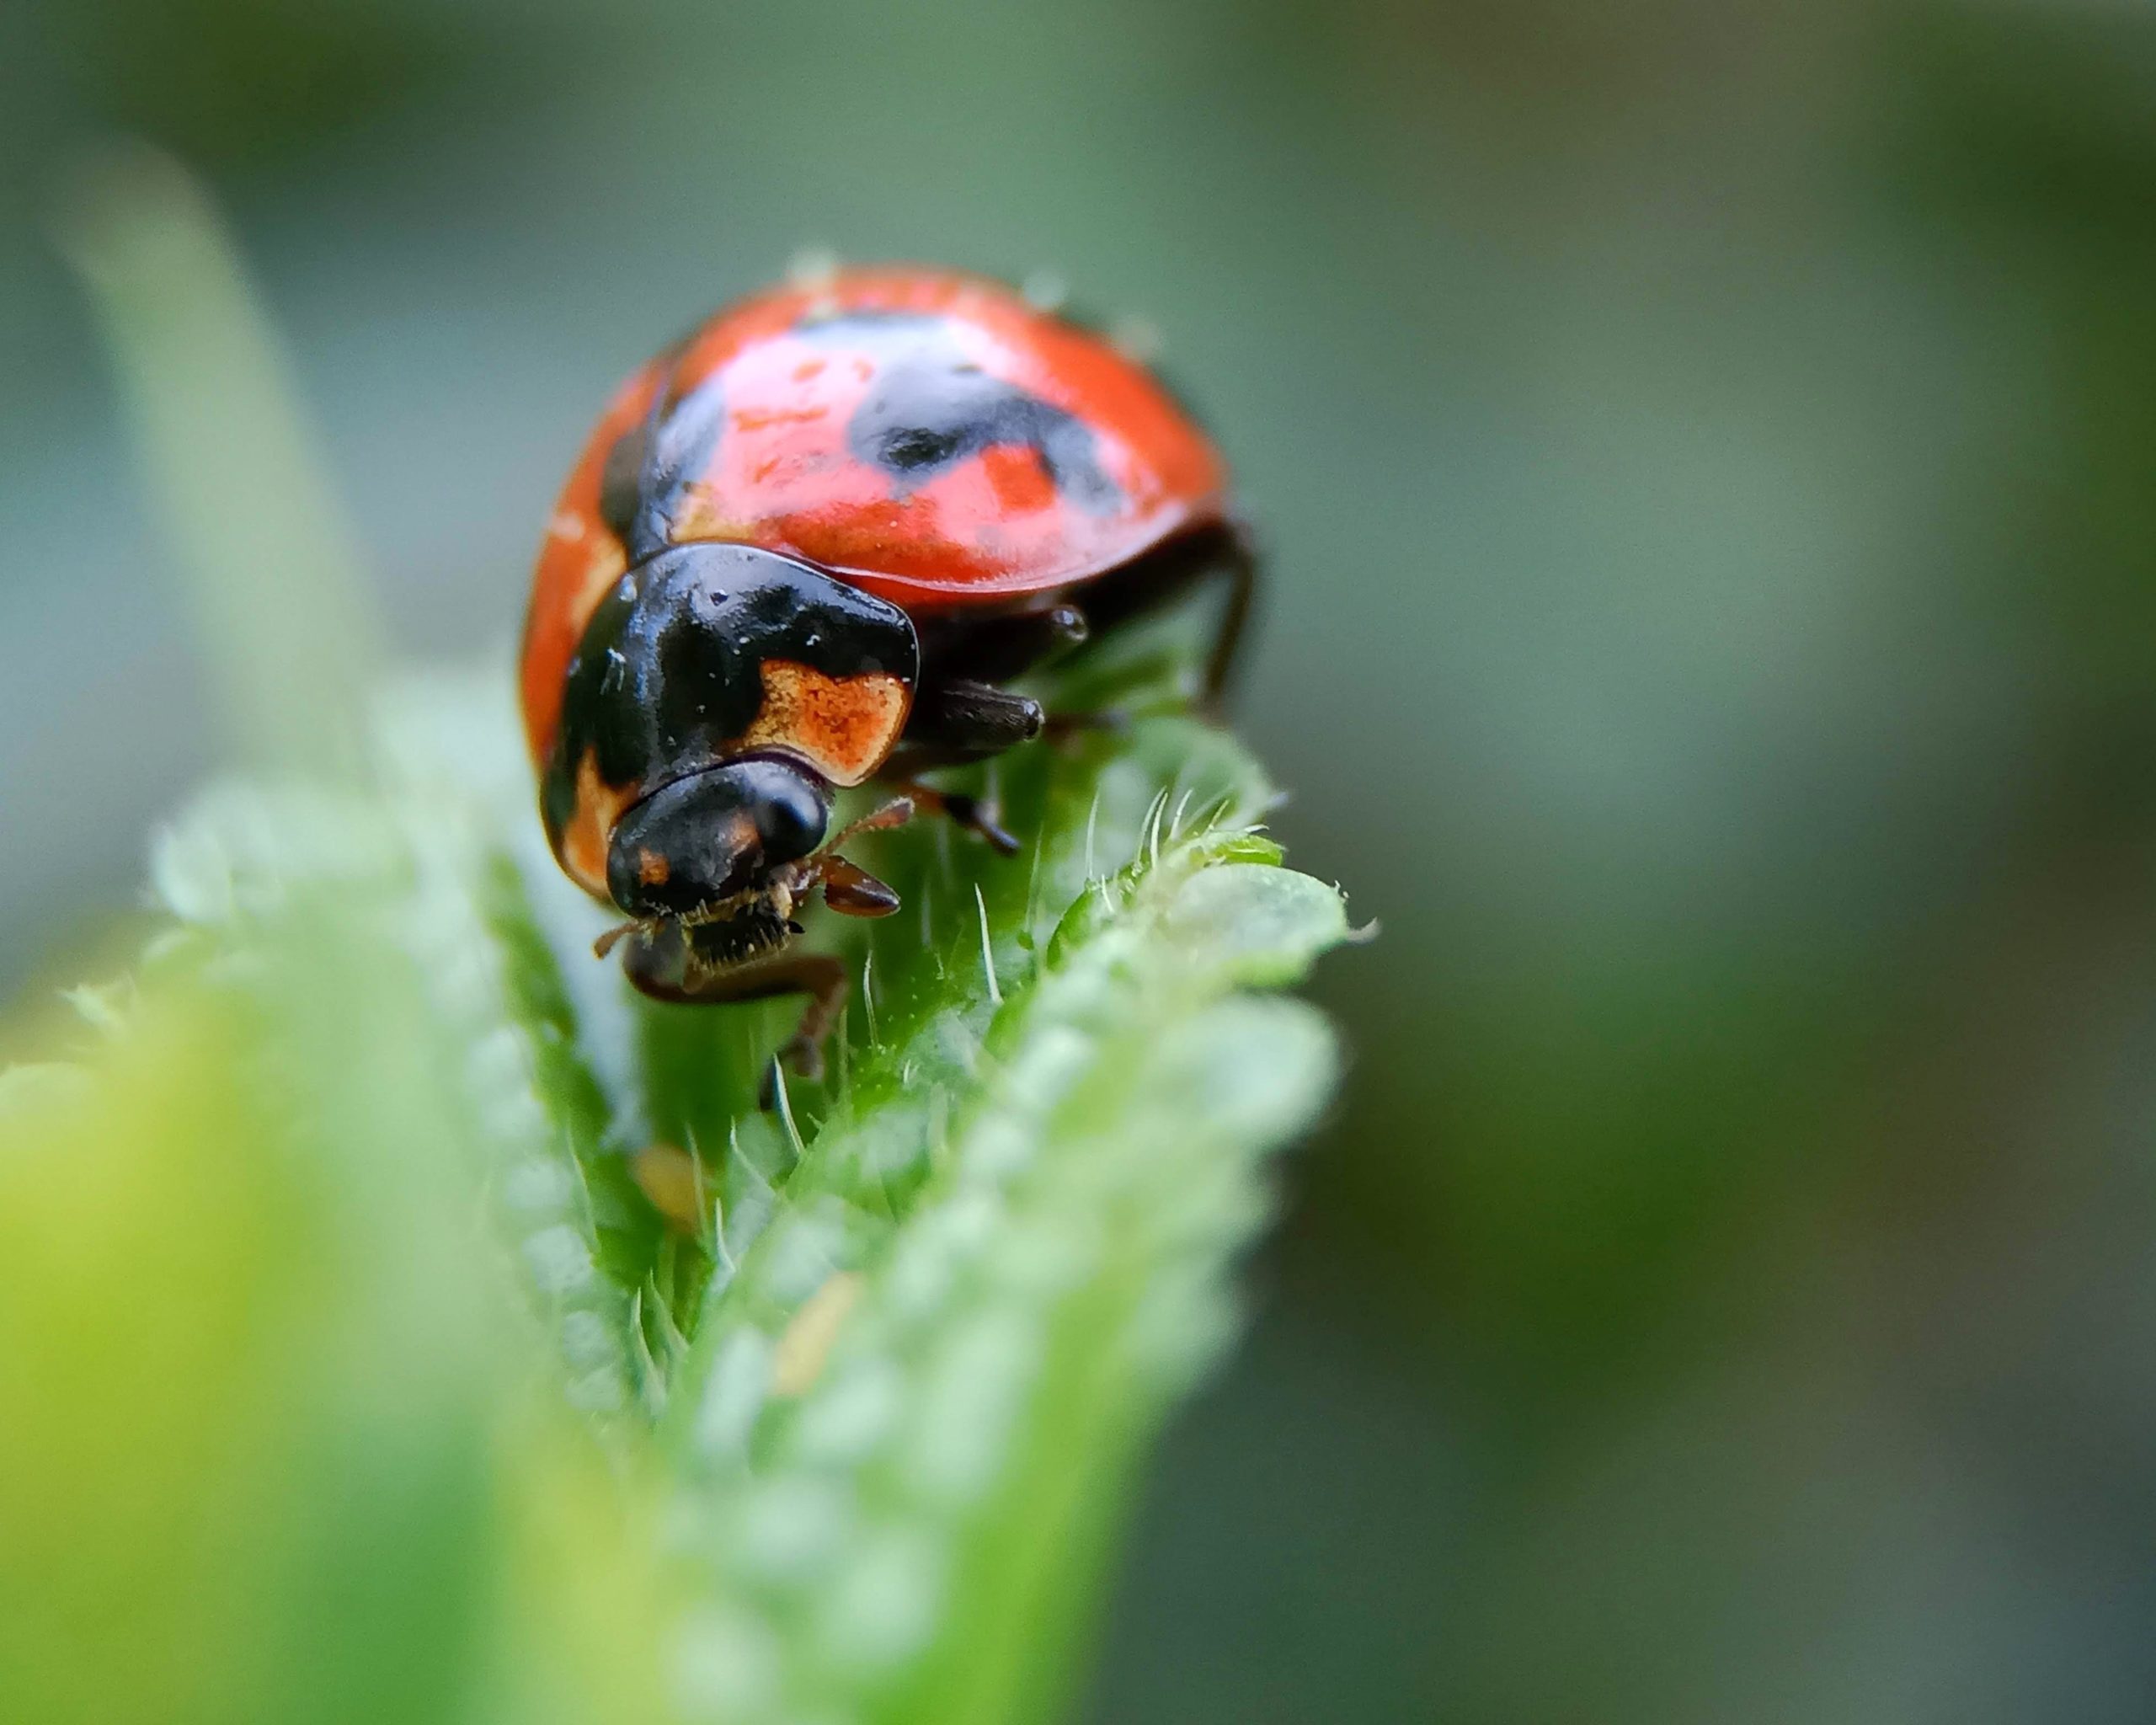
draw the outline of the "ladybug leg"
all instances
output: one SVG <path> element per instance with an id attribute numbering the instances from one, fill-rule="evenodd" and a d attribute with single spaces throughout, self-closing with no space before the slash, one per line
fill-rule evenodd
<path id="1" fill-rule="evenodd" d="M 786 1061 L 809 1081 L 821 1081 L 825 1069 L 824 1048 L 849 990 L 845 965 L 836 958 L 822 954 L 797 954 L 761 964 L 739 974 L 745 992 L 724 998 L 753 1000 L 800 992 L 809 996 L 793 1033 L 776 1053 L 759 1099 L 766 1108 L 775 1104 L 778 1065 Z"/>
<path id="2" fill-rule="evenodd" d="M 999 824 L 998 811 L 991 804 L 969 795 L 940 790 L 910 779 L 899 781 L 895 788 L 910 798 L 919 810 L 946 816 L 962 829 L 979 836 L 1002 856 L 1016 855 L 1022 847 L 1019 841 Z M 916 770 L 931 770 L 926 765 Z"/>
<path id="3" fill-rule="evenodd" d="M 1241 523 L 1224 523 L 1176 539 L 1086 590 L 1086 610 L 1096 636 L 1182 601 L 1195 589 L 1218 583 L 1225 590 L 1202 671 L 1197 697 L 1201 708 L 1217 713 L 1232 685 L 1256 606 L 1260 566 L 1253 541 Z"/>
<path id="4" fill-rule="evenodd" d="M 1204 669 L 1200 697 L 1208 712 L 1218 714 L 1238 675 L 1257 600 L 1260 567 L 1254 543 L 1246 528 L 1232 523 L 1224 537 L 1220 552 L 1209 574 L 1198 577 L 1225 583 L 1226 593 Z"/>
<path id="5" fill-rule="evenodd" d="M 944 677 L 920 690 L 905 731 L 906 743 L 888 761 L 881 775 L 924 811 L 946 815 L 962 828 L 981 837 L 1003 855 L 1016 854 L 1019 842 L 1000 825 L 995 808 L 985 800 L 920 784 L 915 776 L 942 767 L 975 762 L 1040 736 L 1050 723 L 1039 702 L 969 677 Z"/>
<path id="6" fill-rule="evenodd" d="M 942 756 L 944 765 L 984 758 L 1040 736 L 1047 721 L 1041 702 L 974 677 L 945 676 L 927 682 L 919 690 L 905 730 L 905 742 Z"/>
<path id="7" fill-rule="evenodd" d="M 684 969 L 668 941 L 661 939 L 635 941 L 627 953 L 623 969 L 632 983 L 648 996 L 670 1003 L 707 1005 L 750 1001 L 796 994 L 809 996 L 795 1031 L 774 1056 L 812 1081 L 821 1078 L 824 1069 L 823 1048 L 849 989 L 846 968 L 839 959 L 826 954 L 792 953 L 730 966 Z M 771 1081 L 766 1081 L 764 1104 L 772 1103 Z"/>

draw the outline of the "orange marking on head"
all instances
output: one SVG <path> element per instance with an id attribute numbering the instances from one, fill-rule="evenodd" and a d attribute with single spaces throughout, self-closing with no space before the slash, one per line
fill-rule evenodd
<path id="1" fill-rule="evenodd" d="M 742 747 L 776 746 L 801 756 L 836 786 L 859 785 L 879 766 L 894 748 L 910 706 L 910 691 L 900 679 L 878 672 L 833 679 L 803 664 L 769 659 L 760 665 L 765 698 L 755 718 L 739 740 Z"/>
<path id="2" fill-rule="evenodd" d="M 607 884 L 607 859 L 611 831 L 623 810 L 636 798 L 638 787 L 610 787 L 600 779 L 595 750 L 587 750 L 578 768 L 575 812 L 559 839 L 558 855 L 564 869 L 586 889 L 603 900 L 611 900 Z"/>

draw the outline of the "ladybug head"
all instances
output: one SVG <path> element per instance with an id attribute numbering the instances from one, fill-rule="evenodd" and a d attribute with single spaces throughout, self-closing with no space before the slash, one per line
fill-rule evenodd
<path id="1" fill-rule="evenodd" d="M 633 805 L 616 823 L 610 842 L 607 873 L 609 893 L 625 914 L 636 919 L 704 920 L 728 899 L 762 890 L 775 873 L 812 854 L 825 836 L 830 809 L 830 791 L 819 777 L 790 761 L 752 757 L 712 767 L 674 780 Z"/>

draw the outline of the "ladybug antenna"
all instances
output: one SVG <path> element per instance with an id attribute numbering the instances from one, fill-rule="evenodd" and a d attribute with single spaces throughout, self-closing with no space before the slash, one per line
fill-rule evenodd
<path id="1" fill-rule="evenodd" d="M 851 839 L 865 833 L 889 830 L 905 825 L 915 813 L 915 804 L 910 797 L 899 795 L 849 825 L 820 846 L 811 861 L 819 861 L 829 857 Z"/>
<path id="2" fill-rule="evenodd" d="M 594 942 L 593 951 L 595 957 L 602 960 L 608 957 L 622 939 L 633 933 L 651 932 L 659 927 L 659 918 L 632 918 L 605 930 Z"/>

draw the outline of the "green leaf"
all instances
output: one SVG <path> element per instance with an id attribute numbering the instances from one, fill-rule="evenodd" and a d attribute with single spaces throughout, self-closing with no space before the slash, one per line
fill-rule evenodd
<path id="1" fill-rule="evenodd" d="M 105 1722 L 648 1719 L 661 1703 L 648 1674 L 669 1604 L 634 1507 L 644 1493 L 611 1476 L 531 1327 L 508 1302 L 467 1156 L 469 1124 L 415 972 L 348 915 L 343 893 L 294 881 L 286 911 L 165 952 L 115 1036 L 68 1074 L 8 1084 L 0 1121 L 0 1685 L 10 1720 Z"/>
<path id="2" fill-rule="evenodd" d="M 214 792 L 160 845 L 159 880 L 204 943 L 190 961 L 209 970 L 275 963 L 298 918 L 368 931 L 407 953 L 467 1167 L 489 1188 L 528 1300 L 552 1329 L 565 1390 L 627 1463 L 662 1480 L 692 1604 L 673 1634 L 684 1718 L 1012 1722 L 1052 1717 L 1094 1609 L 1102 1569 L 1145 1439 L 1233 1329 L 1227 1268 L 1267 1213 L 1265 1154 L 1306 1126 L 1332 1082 L 1331 1034 L 1308 1007 L 1246 991 L 1290 982 L 1348 932 L 1338 893 L 1287 869 L 1247 822 L 1270 796 L 1260 774 L 1221 733 L 1170 713 L 1065 752 L 1043 748 L 998 763 L 996 792 L 1027 847 L 1011 860 L 928 827 L 883 839 L 873 866 L 905 889 L 908 911 L 883 924 L 817 929 L 849 943 L 863 977 L 828 1085 L 788 1087 L 775 1114 L 752 1100 L 787 1010 L 667 1008 L 643 1000 L 588 950 L 606 916 L 566 888 L 538 841 L 503 678 L 414 684 L 387 704 L 376 794 Z M 680 1133 L 709 1207 L 670 1226 L 635 1177 L 657 1136 Z"/>

